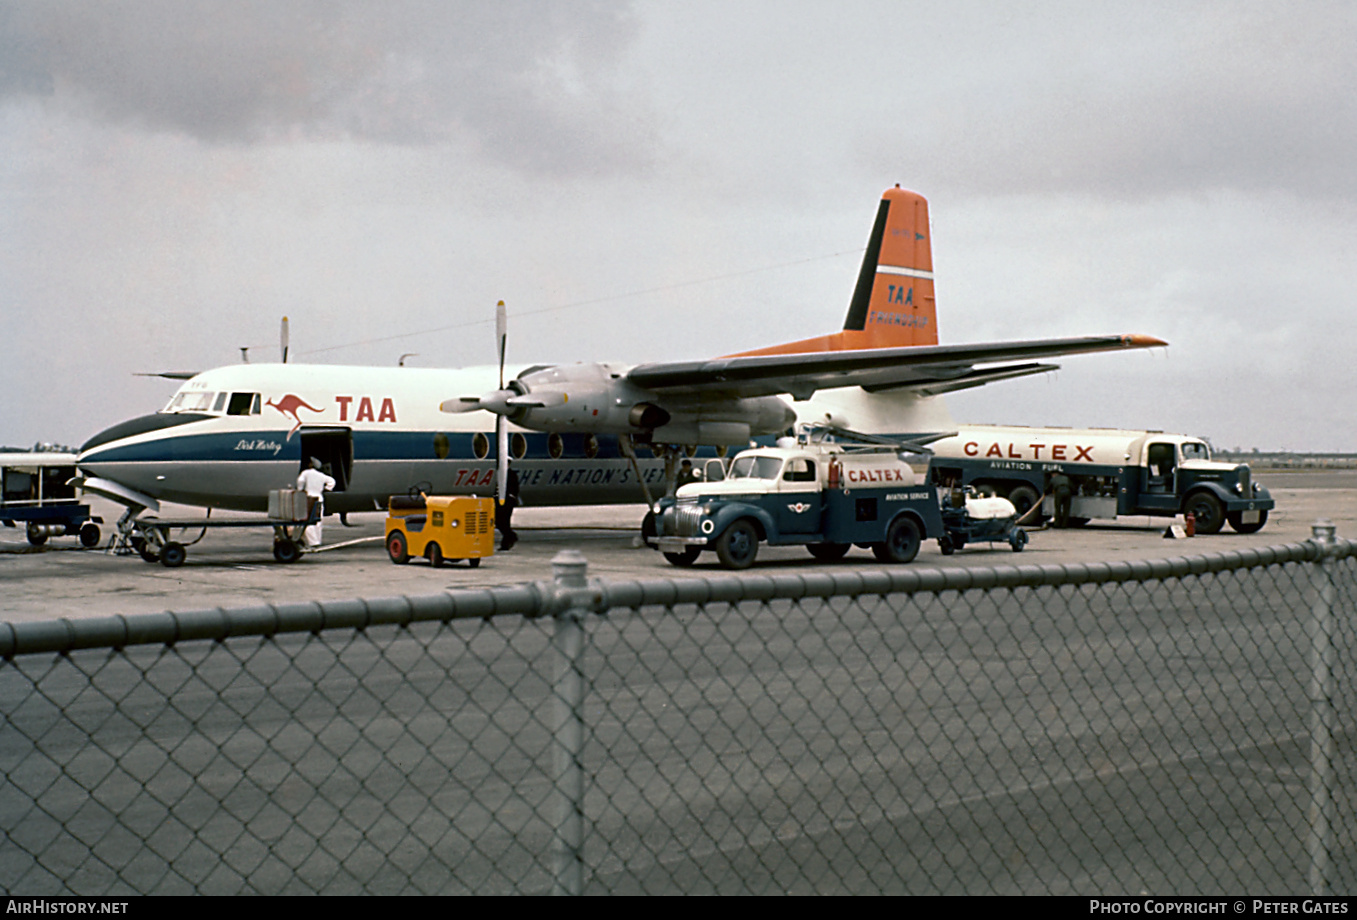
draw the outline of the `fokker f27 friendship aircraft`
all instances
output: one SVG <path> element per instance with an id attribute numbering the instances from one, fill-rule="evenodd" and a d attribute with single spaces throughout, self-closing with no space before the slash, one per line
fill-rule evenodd
<path id="1" fill-rule="evenodd" d="M 289 364 L 240 364 L 203 372 L 187 380 L 162 411 L 118 424 L 87 440 L 78 458 L 84 489 L 124 503 L 132 513 L 159 509 L 158 500 L 225 509 L 264 511 L 269 490 L 290 487 L 308 457 L 321 458 L 338 483 L 326 504 L 328 513 L 384 509 L 388 496 L 419 488 L 430 494 L 491 494 L 496 486 L 496 415 L 508 420 L 508 447 L 526 505 L 640 502 L 665 481 L 663 456 L 745 447 L 752 438 L 781 434 L 797 422 L 823 421 L 869 433 L 916 436 L 949 431 L 954 427 L 939 394 L 1056 369 L 1035 358 L 1165 345 L 1151 336 L 1121 335 L 962 345 L 938 345 L 927 203 L 922 196 L 896 187 L 883 194 L 842 332 L 711 360 L 639 364 L 586 363 L 519 368 L 506 387 L 500 368 L 430 369 Z M 642 447 L 639 463 L 628 457 L 635 445 Z"/>

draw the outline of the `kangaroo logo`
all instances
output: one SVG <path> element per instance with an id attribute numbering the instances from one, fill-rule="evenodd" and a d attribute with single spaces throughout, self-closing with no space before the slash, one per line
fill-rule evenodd
<path id="1" fill-rule="evenodd" d="M 322 410 L 310 405 L 294 394 L 288 394 L 276 403 L 271 400 L 266 401 L 266 405 L 271 406 L 284 415 L 291 415 L 296 423 L 289 432 L 286 439 L 290 441 L 291 436 L 298 430 L 302 422 L 298 414 L 299 408 L 304 408 L 319 414 Z"/>

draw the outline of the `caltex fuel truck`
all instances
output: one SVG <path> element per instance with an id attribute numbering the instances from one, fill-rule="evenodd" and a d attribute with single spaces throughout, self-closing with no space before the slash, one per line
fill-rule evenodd
<path id="1" fill-rule="evenodd" d="M 1227 521 L 1237 533 L 1254 533 L 1263 527 L 1275 503 L 1266 488 L 1253 481 L 1249 465 L 1212 461 L 1209 446 L 1200 438 L 1154 431 L 986 426 L 965 426 L 953 436 L 929 444 L 934 453 L 931 469 L 934 483 L 940 487 L 970 486 L 1008 498 L 1022 515 L 1044 498 L 1042 510 L 1026 516 L 1025 524 L 1054 513 L 1049 477 L 1059 471 L 1069 478 L 1072 495 L 1068 522 L 1077 526 L 1091 519 L 1111 519 L 1121 515 L 1171 516 L 1192 513 L 1197 533 L 1216 534 Z"/>

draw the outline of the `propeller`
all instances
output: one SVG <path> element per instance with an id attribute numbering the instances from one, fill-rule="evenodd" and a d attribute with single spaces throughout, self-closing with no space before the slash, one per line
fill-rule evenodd
<path id="1" fill-rule="evenodd" d="M 509 470 L 507 419 L 503 411 L 496 413 L 496 426 L 498 501 L 501 506 L 506 502 Z M 504 371 L 507 342 L 507 314 L 505 304 L 501 299 L 496 306 L 496 339 L 499 355 L 499 393 L 504 393 Z"/>

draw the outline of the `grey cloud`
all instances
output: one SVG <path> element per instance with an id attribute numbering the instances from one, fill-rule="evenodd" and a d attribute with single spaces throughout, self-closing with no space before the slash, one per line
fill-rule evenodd
<path id="1" fill-rule="evenodd" d="M 211 144 L 242 144 L 296 137 L 354 137 L 406 144 L 449 143 L 464 145 L 510 167 L 556 174 L 638 170 L 648 163 L 648 118 L 644 106 L 617 85 L 617 65 L 634 37 L 630 7 L 620 2 L 540 3 L 522 0 L 499 2 L 344 2 L 244 0 L 131 0 L 99 3 L 10 1 L 0 4 L 0 98 L 37 95 L 90 119 L 188 135 Z"/>
<path id="2" fill-rule="evenodd" d="M 1306 197 L 1357 197 L 1357 171 L 1351 170 L 1349 153 L 1357 144 L 1357 97 L 1347 89 L 1357 82 L 1357 6 L 1331 2 L 1279 5 L 1229 2 L 1185 5 L 1140 3 L 1115 8 L 1054 4 L 1025 8 L 1029 15 L 1008 18 L 1001 31 L 950 35 L 945 47 L 961 62 L 984 55 L 991 63 L 982 71 L 963 64 L 969 81 L 959 96 L 947 80 L 949 59 L 935 58 L 937 95 L 921 104 L 906 139 L 885 128 L 862 148 L 903 151 L 898 158 L 950 185 L 982 193 L 1083 193 L 1130 197 L 1221 189 L 1279 191 Z"/>

